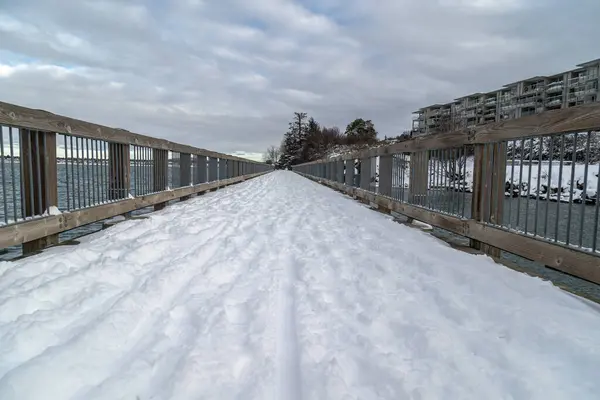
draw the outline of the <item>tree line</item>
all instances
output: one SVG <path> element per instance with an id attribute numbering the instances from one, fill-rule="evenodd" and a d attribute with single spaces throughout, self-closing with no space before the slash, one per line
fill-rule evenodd
<path id="1" fill-rule="evenodd" d="M 265 162 L 273 164 L 278 168 L 289 168 L 290 166 L 320 159 L 335 147 L 341 145 L 371 145 L 377 142 L 377 132 L 371 120 L 365 120 L 361 118 L 356 119 L 347 125 L 346 130 L 342 133 L 338 126 L 327 127 L 320 124 L 313 118 L 302 112 L 295 112 L 293 118 L 289 123 L 288 130 L 283 136 L 280 146 L 272 146 L 268 148 L 263 157 Z"/>

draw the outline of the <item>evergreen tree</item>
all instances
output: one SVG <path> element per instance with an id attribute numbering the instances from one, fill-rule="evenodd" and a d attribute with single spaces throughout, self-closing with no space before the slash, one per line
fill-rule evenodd
<path id="1" fill-rule="evenodd" d="M 350 123 L 347 127 L 345 132 L 346 136 L 346 140 L 348 144 L 371 144 L 377 142 L 377 133 L 371 120 L 366 120 L 359 118 Z"/>
<path id="2" fill-rule="evenodd" d="M 295 112 L 293 121 L 289 123 L 289 127 L 284 137 L 281 148 L 282 157 L 284 160 L 283 166 L 287 166 L 294 165 L 303 162 L 303 149 L 306 143 L 308 125 L 306 120 L 307 118 L 307 113 L 301 113 Z"/>

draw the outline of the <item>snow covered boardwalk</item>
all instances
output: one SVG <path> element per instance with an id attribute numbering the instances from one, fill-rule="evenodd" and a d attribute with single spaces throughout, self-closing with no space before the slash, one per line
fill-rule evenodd
<path id="1" fill-rule="evenodd" d="M 55 248 L 15 263 L 0 263 L 0 399 L 221 399 L 593 399 L 600 393 L 600 310 L 542 281 L 497 265 L 487 258 L 459 252 L 423 232 L 402 226 L 354 201 L 291 172 L 278 171 L 168 208 L 144 220 L 128 221 L 84 239 L 79 246 Z"/>

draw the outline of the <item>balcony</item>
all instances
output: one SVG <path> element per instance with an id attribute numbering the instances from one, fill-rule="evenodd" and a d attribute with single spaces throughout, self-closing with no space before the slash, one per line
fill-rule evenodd
<path id="1" fill-rule="evenodd" d="M 553 93 L 562 92 L 564 88 L 564 85 L 562 84 L 558 85 L 549 86 L 546 90 L 546 93 Z"/>
<path id="2" fill-rule="evenodd" d="M 558 105 L 561 105 L 562 103 L 562 98 L 556 98 L 558 99 L 553 99 L 549 101 L 548 100 L 546 104 L 549 108 L 550 107 Z"/>

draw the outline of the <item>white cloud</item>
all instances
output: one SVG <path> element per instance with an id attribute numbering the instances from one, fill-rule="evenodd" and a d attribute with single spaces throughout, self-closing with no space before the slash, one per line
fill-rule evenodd
<path id="1" fill-rule="evenodd" d="M 600 3 L 594 0 L 578 0 L 569 8 L 560 0 L 387 0 L 374 2 L 362 0 L 229 0 L 219 1 L 179 0 L 167 2 L 144 0 L 30 0 L 3 3 L 0 19 L 0 91 L 3 100 L 220 151 L 255 153 L 279 142 L 294 111 L 306 111 L 323 124 L 343 127 L 355 117 L 372 118 L 381 135 L 395 135 L 410 127 L 410 112 L 424 105 L 446 101 L 476 91 L 491 90 L 509 82 L 539 74 L 558 72 L 599 56 L 593 28 L 600 13 Z"/>

